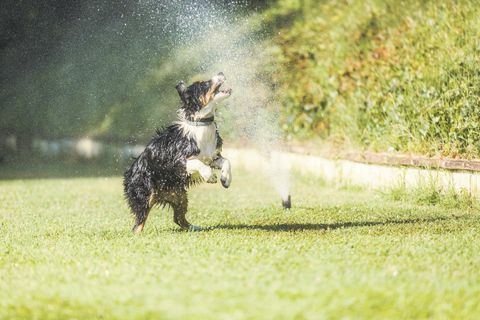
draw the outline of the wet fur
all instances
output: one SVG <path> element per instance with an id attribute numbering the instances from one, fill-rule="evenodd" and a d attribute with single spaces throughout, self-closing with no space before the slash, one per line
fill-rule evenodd
<path id="1" fill-rule="evenodd" d="M 180 110 L 181 117 L 178 122 L 157 132 L 145 149 L 126 171 L 124 175 L 124 191 L 129 206 L 135 217 L 134 233 L 142 231 L 151 208 L 157 204 L 163 206 L 168 205 L 172 207 L 174 212 L 174 222 L 184 229 L 195 230 L 200 229 L 191 225 L 185 218 L 188 206 L 187 190 L 190 186 L 203 181 L 202 176 L 189 172 L 187 168 L 189 159 L 198 159 L 212 168 L 222 169 L 218 164 L 226 160 L 221 157 L 222 140 L 214 122 L 207 126 L 194 127 L 187 120 L 194 120 L 196 115 L 207 105 L 211 98 L 207 96 L 212 92 L 212 80 L 203 82 L 196 82 L 186 89 L 181 82 L 177 87 L 182 103 Z M 230 183 L 226 184 L 222 175 L 222 184 L 227 188 Z M 208 137 L 204 138 L 204 131 L 208 132 Z"/>

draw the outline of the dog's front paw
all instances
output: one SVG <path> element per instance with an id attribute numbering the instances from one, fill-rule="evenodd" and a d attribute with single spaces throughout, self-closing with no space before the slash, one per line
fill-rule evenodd
<path id="1" fill-rule="evenodd" d="M 216 183 L 217 179 L 217 178 L 212 168 L 205 166 L 203 166 L 199 171 L 200 174 L 204 181 L 208 183 Z"/>
<path id="2" fill-rule="evenodd" d="M 229 160 L 228 159 L 224 159 L 221 170 L 221 181 L 222 185 L 224 188 L 228 188 L 230 185 L 232 180 L 231 165 Z"/>
<path id="3" fill-rule="evenodd" d="M 227 172 L 222 172 L 221 179 L 220 178 L 223 187 L 226 188 L 228 188 L 230 185 L 232 180 L 232 176 L 230 171 L 225 171 Z"/>
<path id="4" fill-rule="evenodd" d="M 210 177 L 206 182 L 209 183 L 213 184 L 217 183 L 217 181 L 218 179 L 216 174 L 214 173 L 212 173 Z"/>

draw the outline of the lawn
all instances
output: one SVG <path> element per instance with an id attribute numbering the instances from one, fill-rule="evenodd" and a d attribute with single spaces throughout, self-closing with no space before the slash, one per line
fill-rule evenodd
<path id="1" fill-rule="evenodd" d="M 212 229 L 196 233 L 181 232 L 173 223 L 170 209 L 156 209 L 152 211 L 143 234 L 134 236 L 130 231 L 133 221 L 123 200 L 120 176 L 77 177 L 46 179 L 0 180 L 0 318 L 75 319 L 196 318 L 210 319 L 347 318 L 363 319 L 382 318 L 440 318 L 479 319 L 480 312 L 480 214 L 473 209 L 459 209 L 397 201 L 380 193 L 356 188 L 335 187 L 318 180 L 296 176 L 292 182 L 293 210 L 285 211 L 280 208 L 280 200 L 268 183 L 261 175 L 237 171 L 231 189 L 225 190 L 219 185 L 203 185 L 191 191 L 188 217 L 192 223 Z"/>

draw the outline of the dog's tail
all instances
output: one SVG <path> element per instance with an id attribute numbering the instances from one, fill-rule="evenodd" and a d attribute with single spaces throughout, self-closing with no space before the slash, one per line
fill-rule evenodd
<path id="1" fill-rule="evenodd" d="M 132 164 L 129 169 L 125 171 L 123 183 L 125 197 L 131 210 L 134 215 L 136 220 L 136 224 L 134 228 L 144 223 L 148 215 L 150 208 L 150 198 L 154 189 L 150 178 L 148 175 L 148 162 L 144 154 L 141 154 Z"/>

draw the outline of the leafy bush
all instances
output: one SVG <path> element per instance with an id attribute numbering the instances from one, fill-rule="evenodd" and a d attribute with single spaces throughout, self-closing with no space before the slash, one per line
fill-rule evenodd
<path id="1" fill-rule="evenodd" d="M 360 1 L 324 1 L 310 4 L 290 27 L 280 27 L 275 38 L 276 51 L 275 62 L 278 66 L 274 80 L 278 82 L 280 98 L 284 106 L 282 115 L 283 127 L 292 137 L 323 136 L 336 143 L 380 151 L 391 149 L 399 151 L 465 157 L 478 157 L 480 152 L 480 60 L 480 26 L 478 5 L 470 1 L 386 1 L 364 0 Z M 275 5 L 293 10 L 303 4 L 299 1 L 280 1 Z"/>

